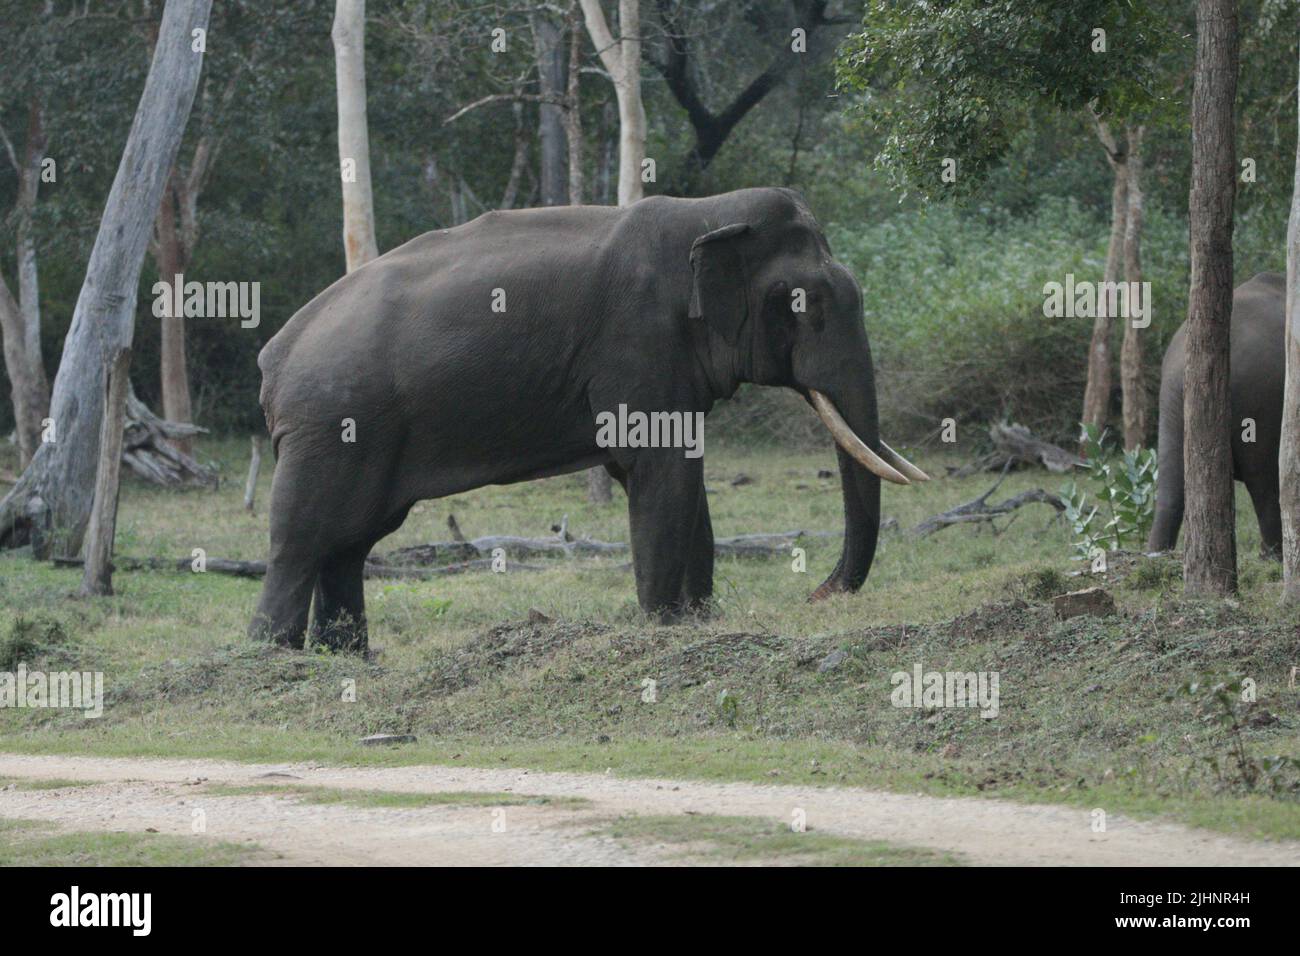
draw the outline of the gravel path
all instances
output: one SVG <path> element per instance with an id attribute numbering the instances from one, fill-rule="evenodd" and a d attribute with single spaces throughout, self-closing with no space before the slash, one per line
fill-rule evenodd
<path id="1" fill-rule="evenodd" d="M 0 776 L 99 782 L 98 786 L 55 790 L 0 789 L 0 816 L 50 820 L 73 829 L 122 830 L 190 834 L 195 811 L 202 810 L 208 838 L 256 842 L 271 852 L 270 863 L 358 865 L 640 865 L 684 862 L 670 849 L 655 846 L 631 847 L 588 833 L 597 821 L 625 814 L 706 813 L 761 817 L 789 823 L 801 811 L 810 830 L 951 852 L 976 865 L 1300 865 L 1300 842 L 1249 841 L 1167 823 L 1142 822 L 1108 814 L 1105 833 L 1094 833 L 1089 810 L 976 798 L 943 798 L 852 789 L 620 778 L 600 775 L 438 766 L 339 768 L 307 764 L 259 765 L 207 760 L 0 755 Z M 336 804 L 317 805 L 271 796 L 219 796 L 203 794 L 198 781 L 237 785 L 277 783 L 408 792 L 477 791 L 585 798 L 586 806 L 528 805 L 500 808 L 442 805 L 416 809 L 362 809 Z"/>

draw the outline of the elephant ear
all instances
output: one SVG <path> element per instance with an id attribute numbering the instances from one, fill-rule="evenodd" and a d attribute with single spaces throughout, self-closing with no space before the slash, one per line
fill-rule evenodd
<path id="1" fill-rule="evenodd" d="M 750 229 L 747 223 L 732 223 L 697 238 L 691 246 L 690 258 L 693 274 L 693 286 L 688 315 L 695 319 L 702 318 L 730 344 L 736 344 L 740 329 L 748 315 L 748 282 L 744 259 L 736 238 Z"/>

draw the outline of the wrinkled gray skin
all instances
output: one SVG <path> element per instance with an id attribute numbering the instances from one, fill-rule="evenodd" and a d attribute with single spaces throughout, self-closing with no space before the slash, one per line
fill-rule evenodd
<path id="1" fill-rule="evenodd" d="M 416 501 L 605 465 L 627 492 L 636 586 L 640 607 L 666 621 L 707 604 L 712 593 L 713 541 L 700 458 L 686 458 L 681 448 L 598 448 L 596 415 L 625 403 L 630 411 L 705 411 L 746 382 L 824 392 L 867 445 L 878 450 L 876 393 L 858 283 L 838 262 L 801 197 L 789 190 L 763 187 L 701 199 L 648 198 L 629 207 L 559 207 L 489 213 L 463 226 L 422 235 L 336 282 L 297 313 L 261 351 L 262 401 L 278 459 L 272 491 L 270 563 L 250 635 L 302 647 L 314 591 L 313 638 L 338 649 L 365 647 L 362 565 L 373 544 L 399 527 Z M 879 525 L 879 479 L 837 448 L 846 518 L 841 560 L 812 597 L 859 589 L 873 561 Z M 791 289 L 807 290 L 806 312 L 793 312 Z M 505 290 L 505 314 L 492 311 L 494 289 Z M 344 418 L 355 421 L 355 443 L 342 441 Z"/>
<path id="2" fill-rule="evenodd" d="M 1285 375 L 1284 335 L 1285 276 L 1277 273 L 1260 273 L 1235 290 L 1231 323 L 1230 390 L 1232 409 L 1232 451 L 1235 479 L 1244 483 L 1250 493 L 1261 532 L 1262 552 L 1267 556 L 1280 557 L 1281 529 L 1279 498 L 1279 449 Z M 1157 552 L 1175 547 L 1184 512 L 1183 401 L 1186 326 L 1180 328 L 1168 346 L 1162 367 L 1159 430 L 1159 473 L 1155 519 L 1148 541 L 1148 549 Z M 1255 442 L 1243 442 L 1243 420 L 1249 418 L 1256 422 Z"/>

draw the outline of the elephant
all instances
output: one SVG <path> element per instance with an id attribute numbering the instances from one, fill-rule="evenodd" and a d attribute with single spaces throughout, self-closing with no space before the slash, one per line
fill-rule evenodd
<path id="1" fill-rule="evenodd" d="M 1256 275 L 1233 291 L 1230 362 L 1231 438 L 1234 478 L 1244 483 L 1251 496 L 1261 534 L 1261 549 L 1265 556 L 1279 557 L 1282 537 L 1279 498 L 1279 451 L 1285 377 L 1284 329 L 1285 321 L 1285 275 L 1265 272 Z M 1184 512 L 1183 392 L 1186 330 L 1185 324 L 1172 338 L 1162 363 L 1158 444 L 1159 469 L 1154 522 L 1147 541 L 1148 551 L 1166 551 L 1175 547 Z M 1253 441 L 1244 440 L 1249 436 L 1248 419 L 1253 420 Z"/>
<path id="2" fill-rule="evenodd" d="M 260 351 L 261 400 L 277 461 L 272 486 L 268 567 L 249 636 L 299 648 L 307 638 L 336 650 L 365 650 L 363 566 L 372 545 L 398 528 L 417 501 L 604 466 L 626 491 L 638 605 L 654 620 L 668 623 L 709 608 L 715 553 L 701 455 L 656 441 L 600 441 L 597 418 L 618 409 L 701 417 L 745 382 L 794 389 L 811 404 L 836 439 L 846 530 L 839 561 L 811 598 L 859 590 L 873 562 L 879 529 L 881 477 L 902 485 L 928 478 L 879 439 L 873 366 L 860 286 L 836 259 L 803 197 L 787 188 L 753 188 L 702 198 L 649 197 L 624 207 L 572 206 L 489 212 L 466 224 L 425 233 L 344 276 L 299 310 Z"/>

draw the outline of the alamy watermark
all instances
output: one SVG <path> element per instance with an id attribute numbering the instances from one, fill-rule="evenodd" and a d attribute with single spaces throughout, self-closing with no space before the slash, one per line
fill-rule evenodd
<path id="1" fill-rule="evenodd" d="M 596 443 L 600 448 L 683 448 L 686 458 L 701 458 L 704 452 L 704 412 L 658 411 L 653 412 L 629 411 L 627 404 L 619 404 L 617 412 L 603 411 L 596 415 L 597 430 Z"/>
<path id="2" fill-rule="evenodd" d="M 186 282 L 182 274 L 176 274 L 171 282 L 161 280 L 155 283 L 151 290 L 154 296 L 153 315 L 158 318 L 240 318 L 241 328 L 256 328 L 260 323 L 260 282 Z"/>
<path id="3" fill-rule="evenodd" d="M 86 718 L 100 718 L 103 713 L 103 696 L 104 676 L 103 672 L 47 672 L 27 669 L 21 662 L 15 672 L 0 671 L 0 708 L 63 709 L 82 709 Z"/>
<path id="4" fill-rule="evenodd" d="M 894 707 L 931 709 L 946 708 L 979 708 L 981 718 L 996 718 L 999 711 L 999 672 L 924 671 L 922 664 L 916 663 L 911 674 L 901 671 L 891 674 L 891 683 L 894 687 L 890 697 Z"/>
<path id="5" fill-rule="evenodd" d="M 1047 282 L 1043 288 L 1044 301 L 1043 314 L 1049 318 L 1095 318 L 1100 315 L 1130 319 L 1134 329 L 1146 329 L 1151 323 L 1151 282 L 1109 282 L 1075 281 L 1074 273 L 1068 273 L 1065 283 Z"/>

